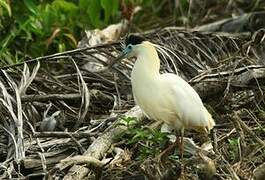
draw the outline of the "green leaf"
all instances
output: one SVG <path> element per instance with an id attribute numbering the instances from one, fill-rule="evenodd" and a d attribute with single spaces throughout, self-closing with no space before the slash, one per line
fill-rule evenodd
<path id="1" fill-rule="evenodd" d="M 51 6 L 50 5 L 46 5 L 48 6 L 43 7 L 41 14 L 41 19 L 43 27 L 44 32 L 47 32 L 48 28 L 49 30 L 52 24 L 52 20 L 56 19 L 54 18 L 52 18 L 51 10 Z"/>
<path id="2" fill-rule="evenodd" d="M 112 0 L 102 0 L 100 1 L 101 3 L 102 8 L 103 6 L 104 12 L 104 16 L 105 14 L 104 21 L 106 23 L 108 23 L 110 16 L 112 12 Z"/>
<path id="3" fill-rule="evenodd" d="M 77 41 L 73 35 L 73 34 L 68 33 L 64 33 L 63 36 L 67 37 L 70 41 L 70 43 L 71 41 L 75 49 L 77 45 Z"/>
<path id="4" fill-rule="evenodd" d="M 114 16 L 119 10 L 119 5 L 120 1 L 118 0 L 112 0 L 112 16 Z"/>
<path id="5" fill-rule="evenodd" d="M 229 144 L 232 146 L 237 146 L 238 144 L 238 139 L 234 138 L 230 138 L 232 139 L 228 139 Z"/>
<path id="6" fill-rule="evenodd" d="M 89 5 L 90 2 L 87 0 L 79 0 L 79 8 L 83 10 L 87 9 Z"/>
<path id="7" fill-rule="evenodd" d="M 180 4 L 184 10 L 187 10 L 189 8 L 189 4 L 188 0 L 180 0 Z"/>
<path id="8" fill-rule="evenodd" d="M 24 3 L 29 11 L 35 15 L 37 15 L 38 10 L 37 12 L 37 6 L 35 5 L 33 0 L 24 0 Z"/>
<path id="9" fill-rule="evenodd" d="M 87 12 L 91 21 L 92 25 L 96 27 L 99 27 L 100 13 L 101 8 L 100 3 L 100 1 L 98 0 L 90 0 L 90 5 L 88 7 Z"/>
<path id="10" fill-rule="evenodd" d="M 58 51 L 60 52 L 64 52 L 66 48 L 65 44 L 63 43 L 59 43 L 58 46 Z"/>
<path id="11" fill-rule="evenodd" d="M 131 126 L 137 124 L 137 119 L 134 117 L 123 117 L 120 119 L 120 123 L 126 125 L 127 126 Z"/>
<path id="12" fill-rule="evenodd" d="M 0 7 L 2 7 L 7 10 L 9 16 L 11 17 L 12 14 L 11 9 L 9 5 L 6 1 L 0 0 Z"/>
<path id="13" fill-rule="evenodd" d="M 58 11 L 60 12 L 60 10 L 62 14 L 69 15 L 71 17 L 73 17 L 78 11 L 78 7 L 73 3 L 62 0 L 56 0 L 52 3 L 52 7 L 53 7 Z"/>

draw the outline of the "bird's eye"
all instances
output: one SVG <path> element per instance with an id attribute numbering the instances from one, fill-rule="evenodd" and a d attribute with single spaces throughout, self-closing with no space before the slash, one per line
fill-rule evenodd
<path id="1" fill-rule="evenodd" d="M 132 50 L 132 45 L 129 45 L 127 46 L 128 50 Z"/>

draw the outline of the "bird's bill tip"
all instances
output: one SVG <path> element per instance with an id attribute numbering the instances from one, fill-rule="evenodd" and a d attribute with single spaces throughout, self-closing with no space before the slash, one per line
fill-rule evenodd
<path id="1" fill-rule="evenodd" d="M 116 63 L 122 59 L 126 56 L 126 53 L 122 52 L 118 57 L 114 59 L 110 62 L 109 67 L 111 67 Z"/>

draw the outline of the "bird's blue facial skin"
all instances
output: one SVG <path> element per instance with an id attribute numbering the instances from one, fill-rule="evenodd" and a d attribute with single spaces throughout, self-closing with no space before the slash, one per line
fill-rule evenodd
<path id="1" fill-rule="evenodd" d="M 115 61 L 111 62 L 109 66 L 112 66 L 116 62 L 124 58 L 130 58 L 130 55 L 133 50 L 133 45 L 129 44 L 127 46 L 122 52 L 116 59 Z"/>
<path id="2" fill-rule="evenodd" d="M 131 53 L 133 50 L 133 45 L 132 44 L 128 44 L 127 46 L 117 58 L 109 64 L 110 68 L 112 66 L 118 61 L 124 58 L 129 58 L 131 54 Z"/>
<path id="3" fill-rule="evenodd" d="M 133 47 L 130 43 L 123 51 L 122 53 L 125 57 L 126 56 L 132 52 Z"/>

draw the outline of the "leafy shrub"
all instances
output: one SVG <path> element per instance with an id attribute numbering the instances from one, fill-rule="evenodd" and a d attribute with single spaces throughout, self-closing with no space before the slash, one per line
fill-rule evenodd
<path id="1" fill-rule="evenodd" d="M 133 20 L 138 29 L 150 29 L 155 27 L 148 25 L 149 21 L 154 24 L 158 24 L 165 21 L 164 17 L 168 16 L 174 12 L 174 6 L 171 6 L 174 0 L 162 2 L 159 0 L 81 0 L 23 0 L 18 1 L 4 0 L 0 0 L 0 57 L 2 64 L 10 64 L 27 59 L 63 51 L 75 48 L 81 37 L 81 33 L 86 29 L 103 28 L 109 24 L 118 22 L 123 18 L 129 18 L 121 12 L 123 8 L 128 6 L 129 10 L 136 6 L 141 6 L 142 10 L 137 14 Z M 182 0 L 181 3 L 185 10 L 188 5 L 186 0 Z"/>
<path id="2" fill-rule="evenodd" d="M 100 28 L 118 19 L 119 11 L 119 0 L 87 0 L 73 1 L 61 0 L 47 1 L 27 0 L 12 2 L 8 0 L 1 0 L 0 3 L 0 32 L 1 37 L 0 42 L 0 57 L 2 62 L 9 64 L 13 63 L 17 61 L 52 53 L 64 51 L 70 49 L 75 48 L 83 30 L 85 29 Z"/>
<path id="3" fill-rule="evenodd" d="M 120 123 L 124 124 L 124 125 L 128 126 L 128 130 L 123 134 L 124 135 L 118 138 L 123 139 L 127 139 L 126 143 L 126 147 L 135 146 L 136 151 L 137 157 L 141 160 L 143 160 L 150 156 L 154 157 L 154 156 L 159 154 L 163 148 L 165 148 L 168 141 L 167 133 L 162 132 L 158 129 L 154 129 L 139 127 L 140 125 L 135 118 L 129 117 L 125 118 L 121 118 Z"/>

